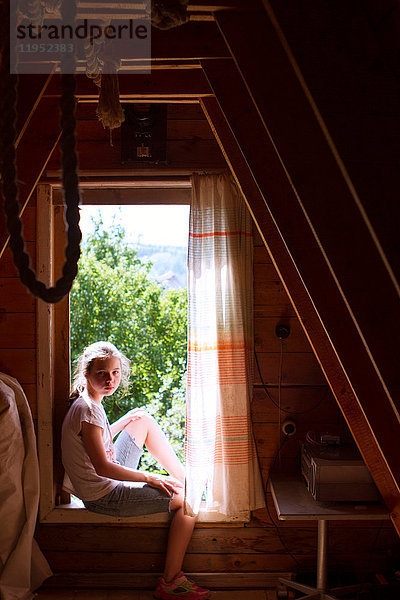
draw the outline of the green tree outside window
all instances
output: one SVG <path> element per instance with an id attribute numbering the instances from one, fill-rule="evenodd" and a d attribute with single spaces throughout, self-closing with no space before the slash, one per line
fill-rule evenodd
<path id="1" fill-rule="evenodd" d="M 97 221 L 94 234 L 89 235 L 83 247 L 77 276 L 71 292 L 70 303 L 71 336 L 71 355 L 72 366 L 84 347 L 96 341 L 107 340 L 116 345 L 131 361 L 131 376 L 128 391 L 119 390 L 110 398 L 106 398 L 104 404 L 111 423 L 131 408 L 144 407 L 155 416 L 172 443 L 179 457 L 184 460 L 185 387 L 187 351 L 187 303 L 186 290 L 165 290 L 149 277 L 151 263 L 143 263 L 138 259 L 136 251 L 126 244 L 124 230 L 119 226 L 106 230 L 101 221 Z M 140 464 L 147 470 L 156 470 L 155 464 L 149 454 L 145 453 Z"/>

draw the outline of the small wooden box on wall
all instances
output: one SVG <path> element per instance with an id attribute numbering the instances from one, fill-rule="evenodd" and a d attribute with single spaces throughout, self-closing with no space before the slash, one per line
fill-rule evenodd
<path id="1" fill-rule="evenodd" d="M 125 119 L 121 126 L 121 162 L 152 163 L 156 163 L 165 162 L 167 158 L 166 154 L 167 138 L 167 104 L 130 104 L 123 104 Z"/>

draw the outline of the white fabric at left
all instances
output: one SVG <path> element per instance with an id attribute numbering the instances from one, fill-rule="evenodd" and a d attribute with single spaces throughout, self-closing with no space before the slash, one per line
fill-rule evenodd
<path id="1" fill-rule="evenodd" d="M 34 597 L 33 591 L 39 587 L 45 579 L 52 575 L 51 569 L 33 537 L 36 524 L 39 498 L 39 471 L 35 436 L 30 409 L 24 393 L 18 382 L 10 376 L 0 373 L 0 524 L 0 600 L 29 600 Z"/>

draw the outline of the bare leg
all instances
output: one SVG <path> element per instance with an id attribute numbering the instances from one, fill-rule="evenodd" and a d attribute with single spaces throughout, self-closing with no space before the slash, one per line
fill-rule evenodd
<path id="1" fill-rule="evenodd" d="M 183 465 L 180 462 L 167 438 L 154 418 L 145 413 L 141 418 L 130 422 L 125 429 L 131 436 L 135 438 L 135 443 L 141 448 L 144 444 L 154 458 L 164 467 L 169 474 L 183 483 L 185 479 L 185 473 Z"/>
<path id="2" fill-rule="evenodd" d="M 172 476 L 183 482 L 185 478 L 185 472 L 171 445 L 155 420 L 150 415 L 146 414 L 140 418 L 129 423 L 125 429 L 135 439 L 135 443 L 141 448 L 144 444 L 150 452 Z M 187 547 L 192 535 L 196 518 L 184 514 L 183 503 L 183 498 L 180 494 L 176 494 L 171 502 L 170 508 L 175 511 L 169 532 L 165 565 L 163 577 L 166 582 L 170 581 L 180 572 Z"/>
<path id="3" fill-rule="evenodd" d="M 179 495 L 175 495 L 171 503 L 171 510 L 176 509 L 170 528 L 169 533 L 164 573 L 163 575 L 166 582 L 171 581 L 181 570 L 184 557 L 187 547 L 192 535 L 196 519 L 196 517 L 191 517 L 184 514 L 183 505 L 183 498 Z"/>

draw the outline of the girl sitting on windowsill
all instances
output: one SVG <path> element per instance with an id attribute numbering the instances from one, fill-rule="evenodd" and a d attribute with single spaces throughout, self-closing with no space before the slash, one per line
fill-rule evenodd
<path id="1" fill-rule="evenodd" d="M 131 410 L 110 426 L 102 404 L 103 398 L 114 393 L 120 384 L 127 385 L 131 362 L 110 342 L 97 342 L 87 347 L 79 358 L 75 376 L 70 408 L 64 420 L 62 430 L 62 460 L 66 472 L 63 487 L 69 492 L 80 498 L 89 511 L 120 517 L 175 511 L 170 527 L 164 572 L 153 595 L 161 599 L 180 597 L 187 600 L 202 600 L 209 597 L 210 592 L 197 586 L 181 572 L 184 555 L 194 528 L 195 518 L 184 513 L 183 489 L 185 478 L 184 469 L 167 439 L 154 418 L 141 408 Z M 171 476 L 164 476 L 143 471 L 137 469 L 144 444 Z M 112 439 L 119 433 L 115 446 Z"/>

